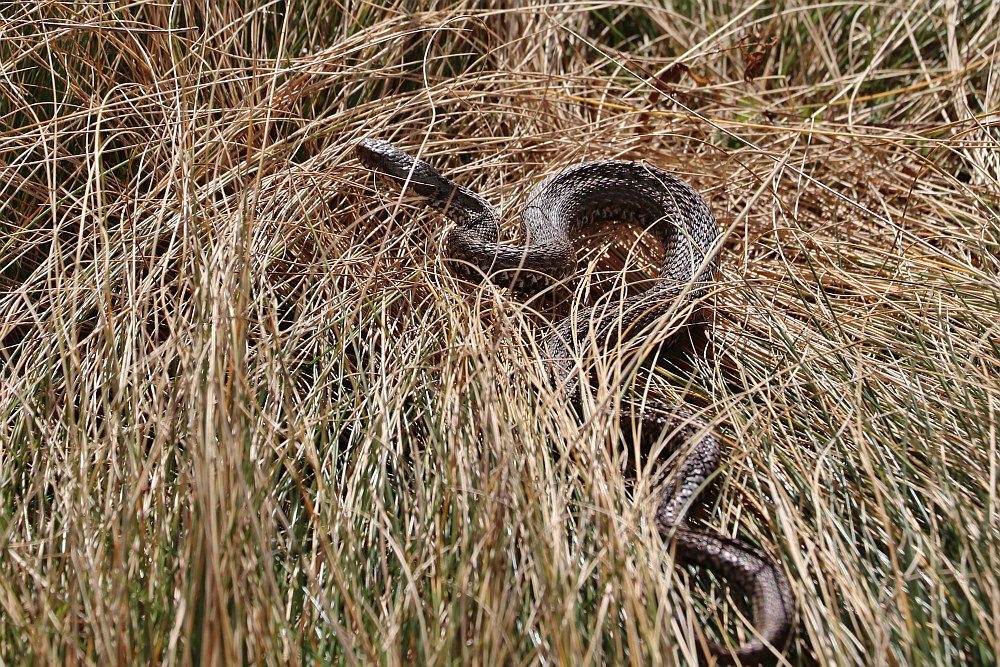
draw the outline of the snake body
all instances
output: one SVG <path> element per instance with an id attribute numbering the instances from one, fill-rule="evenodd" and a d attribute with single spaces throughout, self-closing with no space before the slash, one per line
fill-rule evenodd
<path id="1" fill-rule="evenodd" d="M 717 223 L 703 198 L 693 188 L 669 172 L 638 162 L 605 160 L 573 165 L 547 178 L 533 190 L 521 215 L 524 246 L 498 244 L 499 213 L 478 194 L 446 178 L 425 162 L 411 157 L 383 140 L 366 139 L 356 144 L 355 153 L 363 164 L 388 180 L 417 194 L 457 224 L 446 235 L 445 246 L 450 268 L 461 277 L 476 282 L 485 278 L 523 293 L 534 293 L 573 274 L 577 260 L 570 239 L 586 229 L 612 221 L 636 224 L 662 242 L 665 258 L 658 278 L 648 290 L 605 307 L 585 309 L 557 324 L 543 340 L 552 380 L 572 402 L 579 402 L 580 392 L 575 351 L 595 341 L 602 350 L 668 313 L 676 313 L 702 294 L 713 274 L 712 250 L 719 233 Z M 688 443 L 690 451 L 680 462 L 676 483 L 668 484 L 658 496 L 655 523 L 663 538 L 673 544 L 679 559 L 706 568 L 748 593 L 756 637 L 732 649 L 707 639 L 704 646 L 719 664 L 772 662 L 790 634 L 794 617 L 794 601 L 787 578 L 773 560 L 764 553 L 741 542 L 710 531 L 688 528 L 682 514 L 720 462 L 719 441 L 682 406 L 668 406 L 648 398 L 640 410 L 621 409 L 621 433 L 632 434 L 638 424 L 643 450 L 649 448 L 665 433 L 673 444 Z"/>

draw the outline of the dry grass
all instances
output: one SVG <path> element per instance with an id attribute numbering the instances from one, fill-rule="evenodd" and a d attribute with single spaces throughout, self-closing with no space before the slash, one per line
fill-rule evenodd
<path id="1" fill-rule="evenodd" d="M 379 7 L 362 3 L 127 3 L 26 3 L 3 10 L 0 54 L 0 663 L 671 664 L 691 661 L 702 629 L 746 634 L 747 629 L 711 582 L 673 567 L 648 519 L 658 478 L 648 466 L 630 479 L 613 429 L 597 419 L 581 424 L 545 385 L 534 340 L 559 303 L 521 304 L 496 288 L 470 289 L 451 280 L 438 258 L 442 219 L 374 184 L 351 156 L 351 144 L 364 135 L 392 139 L 514 211 L 530 185 L 567 162 L 624 155 L 674 169 L 702 190 L 728 233 L 705 337 L 713 343 L 638 379 L 704 409 L 725 440 L 727 460 L 704 521 L 765 547 L 785 563 L 801 606 L 789 664 L 996 664 L 1000 631 L 997 422 L 1000 411 L 1000 239 L 997 52 L 1000 5 L 985 1 L 769 5 L 572 3 L 510 9 Z M 595 386 L 595 402 L 616 397 L 633 354 L 615 358 Z"/>

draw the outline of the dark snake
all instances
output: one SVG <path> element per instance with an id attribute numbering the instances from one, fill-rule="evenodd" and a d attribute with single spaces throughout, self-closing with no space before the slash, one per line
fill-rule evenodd
<path id="1" fill-rule="evenodd" d="M 714 274 L 712 255 L 719 232 L 715 218 L 698 192 L 674 175 L 644 163 L 627 161 L 593 161 L 567 167 L 546 179 L 532 191 L 520 216 L 525 246 L 498 244 L 499 214 L 492 205 L 476 193 L 444 177 L 424 161 L 413 158 L 383 140 L 364 139 L 354 149 L 361 162 L 382 177 L 418 195 L 457 224 L 445 236 L 446 259 L 453 273 L 474 283 L 487 279 L 521 293 L 533 294 L 574 274 L 577 256 L 569 238 L 594 227 L 613 222 L 635 224 L 659 240 L 665 252 L 659 277 L 648 290 L 605 306 L 584 309 L 558 323 L 542 340 L 553 383 L 574 403 L 579 404 L 578 352 L 596 343 L 600 350 L 643 330 L 660 317 L 679 313 L 703 294 Z M 632 410 L 623 405 L 618 417 L 626 438 L 641 424 L 639 444 L 646 452 L 666 433 L 671 443 L 689 443 L 689 453 L 681 459 L 676 482 L 667 484 L 658 497 L 655 524 L 663 539 L 673 545 L 678 559 L 707 569 L 744 591 L 750 600 L 755 637 L 734 649 L 707 639 L 704 645 L 719 665 L 773 663 L 791 633 L 795 611 L 791 587 L 782 570 L 768 555 L 742 542 L 713 532 L 687 527 L 683 513 L 720 463 L 719 441 L 684 406 L 669 406 L 647 398 L 640 409 Z"/>

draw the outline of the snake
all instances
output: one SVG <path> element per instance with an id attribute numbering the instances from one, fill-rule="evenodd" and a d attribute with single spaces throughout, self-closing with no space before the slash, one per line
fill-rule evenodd
<path id="1" fill-rule="evenodd" d="M 455 223 L 444 237 L 444 259 L 457 278 L 476 283 L 487 280 L 522 294 L 533 294 L 572 276 L 577 264 L 573 238 L 615 223 L 635 225 L 658 240 L 664 250 L 659 275 L 646 290 L 604 305 L 584 308 L 558 322 L 541 341 L 552 384 L 573 404 L 579 405 L 581 394 L 579 363 L 582 349 L 606 349 L 648 330 L 664 316 L 683 317 L 710 286 L 715 272 L 715 250 L 720 228 L 705 200 L 694 188 L 673 174 L 641 161 L 601 160 L 565 166 L 543 180 L 528 195 L 520 216 L 523 245 L 499 242 L 500 212 L 478 193 L 443 176 L 426 161 L 413 157 L 381 139 L 367 138 L 355 143 L 355 154 L 362 165 L 401 190 L 410 191 Z M 787 642 L 794 623 L 795 604 L 790 584 L 782 569 L 767 554 L 739 540 L 709 530 L 688 526 L 684 513 L 720 465 L 720 440 L 684 405 L 670 405 L 648 396 L 639 408 L 622 403 L 618 414 L 623 438 L 636 437 L 645 452 L 667 437 L 668 453 L 682 452 L 674 479 L 657 494 L 654 523 L 664 542 L 673 545 L 676 560 L 706 569 L 748 595 L 754 635 L 747 643 L 731 646 L 704 637 L 702 659 L 712 656 L 717 664 L 772 664 Z"/>

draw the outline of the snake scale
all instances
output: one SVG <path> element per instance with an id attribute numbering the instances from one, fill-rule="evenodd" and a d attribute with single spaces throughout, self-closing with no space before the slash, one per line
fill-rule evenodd
<path id="1" fill-rule="evenodd" d="M 498 243 L 499 214 L 492 205 L 476 193 L 449 180 L 425 162 L 411 157 L 383 140 L 365 139 L 356 144 L 355 152 L 362 164 L 396 185 L 417 194 L 457 224 L 445 236 L 446 259 L 453 272 L 474 283 L 486 279 L 529 295 L 573 274 L 577 259 L 570 238 L 589 228 L 613 222 L 635 224 L 659 240 L 665 252 L 659 277 L 648 290 L 599 309 L 587 308 L 557 324 L 542 340 L 552 381 L 575 403 L 579 403 L 580 389 L 575 352 L 595 342 L 601 350 L 692 302 L 705 290 L 715 271 L 711 256 L 720 231 L 704 199 L 692 187 L 670 173 L 641 162 L 607 160 L 581 163 L 563 169 L 534 187 L 521 214 L 523 247 Z M 675 447 L 686 442 L 690 452 L 680 461 L 677 482 L 667 484 L 658 497 L 654 523 L 665 540 L 673 544 L 678 559 L 705 568 L 745 591 L 750 601 L 755 637 L 734 649 L 706 639 L 705 647 L 719 664 L 755 664 L 773 662 L 789 636 L 794 619 L 794 603 L 790 585 L 782 570 L 766 554 L 735 539 L 686 526 L 684 511 L 720 463 L 719 441 L 683 407 L 647 400 L 636 412 L 623 406 L 618 416 L 622 433 L 629 437 L 639 423 L 640 445 L 646 451 L 665 433 Z"/>

